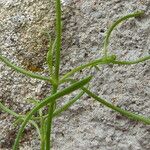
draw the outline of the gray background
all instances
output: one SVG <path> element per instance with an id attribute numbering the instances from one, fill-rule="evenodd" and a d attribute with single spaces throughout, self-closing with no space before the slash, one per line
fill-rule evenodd
<path id="1" fill-rule="evenodd" d="M 110 53 L 116 53 L 119 59 L 131 60 L 148 55 L 150 48 L 150 1 L 148 0 L 72 0 L 68 0 L 63 6 L 63 38 L 61 56 L 61 75 L 76 66 L 93 59 L 101 57 L 104 33 L 113 21 L 124 15 L 140 10 L 144 10 L 145 14 L 142 18 L 130 19 L 117 28 L 113 33 L 109 49 Z M 130 120 L 107 108 L 85 95 L 73 106 L 54 121 L 53 132 L 53 149 L 56 150 L 150 150 L 150 127 L 134 121 Z M 0 52 L 16 64 L 26 69 L 30 69 L 33 65 L 40 70 L 39 74 L 48 75 L 47 67 L 45 63 L 45 57 L 47 50 L 48 38 L 46 34 L 47 32 L 54 38 L 54 8 L 53 3 L 48 0 L 0 0 Z M 84 71 L 79 74 L 74 75 L 75 79 L 91 74 L 95 77 L 92 81 L 90 89 L 98 95 L 119 106 L 127 110 L 150 117 L 150 65 L 148 61 L 139 64 L 128 66 L 108 65 L 100 66 L 100 71 L 93 69 Z M 30 110 L 33 106 L 26 102 L 26 99 L 31 97 L 37 99 L 41 99 L 49 94 L 50 84 L 29 78 L 15 72 L 2 63 L 0 63 L 0 98 L 5 105 L 19 113 L 25 113 Z M 11 149 L 18 127 L 14 127 L 13 122 L 15 121 L 13 117 L 4 113 L 0 112 L 0 150 L 6 150 Z M 25 134 L 21 142 L 21 150 L 39 150 L 39 142 L 37 135 L 29 125 L 25 130 Z M 72 95 L 64 97 L 57 105 L 61 105 L 75 95 L 78 92 L 74 92 Z M 62 88 L 66 85 L 62 85 Z"/>

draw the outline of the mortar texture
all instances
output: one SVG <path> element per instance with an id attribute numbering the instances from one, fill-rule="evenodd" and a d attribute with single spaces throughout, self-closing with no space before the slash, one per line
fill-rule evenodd
<path id="1" fill-rule="evenodd" d="M 104 33 L 113 22 L 120 17 L 138 10 L 145 10 L 144 17 L 131 19 L 121 24 L 113 33 L 108 51 L 117 55 L 119 59 L 128 60 L 133 60 L 150 54 L 150 0 L 71 0 L 67 0 L 63 5 L 63 14 L 62 18 L 63 22 L 63 34 L 61 56 L 61 75 L 79 65 L 102 56 L 102 49 L 104 37 Z M 93 100 L 85 95 L 76 102 L 76 103 L 60 116 L 54 119 L 53 132 L 52 134 L 53 150 L 150 150 L 150 126 L 126 118 Z M 10 59 L 10 61 L 26 69 L 48 76 L 48 69 L 45 62 L 45 58 L 48 46 L 48 41 L 49 35 L 54 39 L 54 28 L 55 22 L 54 13 L 54 5 L 52 0 L 0 0 L 0 53 Z M 107 65 L 99 66 L 100 72 L 93 68 L 89 70 L 84 70 L 78 74 L 73 77 L 78 79 L 90 74 L 95 75 L 90 86 L 93 92 L 102 97 L 126 110 L 150 117 L 150 65 L 149 60 L 145 62 L 129 66 Z M 48 83 L 29 78 L 14 71 L 0 61 L 0 98 L 3 103 L 10 108 L 19 113 L 24 114 L 33 108 L 33 105 L 26 101 L 28 98 L 41 99 L 48 95 L 51 87 Z M 0 111 L 0 150 L 11 150 L 16 134 L 18 130 L 18 126 L 13 125 L 15 120 L 12 116 Z M 34 128 L 28 125 L 25 131 L 24 136 L 20 143 L 21 150 L 39 150 L 40 142 Z M 75 92 L 71 95 L 67 96 L 57 102 L 59 107 L 79 92 Z M 67 85 L 62 85 L 61 88 L 63 88 Z"/>

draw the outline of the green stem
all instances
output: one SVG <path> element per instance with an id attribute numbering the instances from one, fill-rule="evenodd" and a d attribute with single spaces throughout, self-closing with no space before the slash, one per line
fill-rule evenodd
<path id="1" fill-rule="evenodd" d="M 45 121 L 43 117 L 42 109 L 39 110 L 40 120 L 40 132 L 41 138 L 40 136 L 41 147 L 40 145 L 41 149 L 41 150 L 45 150 Z"/>
<path id="2" fill-rule="evenodd" d="M 81 91 L 77 96 L 72 99 L 67 103 L 61 107 L 55 110 L 53 114 L 53 117 L 55 117 L 59 115 L 63 112 L 65 111 L 71 106 L 79 99 L 80 99 L 80 97 L 86 92 Z"/>
<path id="3" fill-rule="evenodd" d="M 59 75 L 60 61 L 60 57 L 61 43 L 61 36 L 62 32 L 61 21 L 61 2 L 60 0 L 56 0 L 55 4 L 56 10 L 56 38 L 57 36 L 56 45 L 55 60 L 56 60 L 55 63 L 55 78 L 57 82 L 59 79 Z"/>
<path id="4" fill-rule="evenodd" d="M 113 110 L 114 110 L 127 117 L 134 120 L 139 121 L 140 121 L 146 124 L 150 124 L 150 118 L 146 118 L 140 115 L 135 114 L 128 111 L 122 109 L 118 107 L 113 105 L 110 103 L 109 103 L 105 100 L 99 97 L 93 93 L 91 92 L 87 89 L 83 87 L 82 86 L 82 90 L 88 94 L 89 96 L 93 98 L 97 101 L 110 108 Z"/>
<path id="5" fill-rule="evenodd" d="M 95 66 L 99 64 L 108 64 L 115 60 L 116 59 L 115 55 L 111 55 L 113 56 L 108 56 L 107 58 L 103 58 L 91 61 L 88 63 L 77 67 L 73 69 L 69 72 L 67 73 L 61 78 L 60 83 L 64 82 L 65 79 L 70 76 L 79 71 L 88 67 Z"/>
<path id="6" fill-rule="evenodd" d="M 107 54 L 109 42 L 110 36 L 112 32 L 113 30 L 114 32 L 114 28 L 123 21 L 128 19 L 131 18 L 140 16 L 144 14 L 144 11 L 137 11 L 137 12 L 124 16 L 116 21 L 117 22 L 114 22 L 110 28 L 108 30 L 106 34 L 106 36 L 104 42 L 104 56 L 107 57 Z"/>
<path id="7" fill-rule="evenodd" d="M 81 70 L 91 66 L 95 66 L 99 64 L 108 64 L 112 63 L 113 64 L 128 65 L 139 63 L 150 59 L 150 56 L 147 56 L 143 58 L 137 59 L 139 60 L 131 61 L 122 61 L 116 60 L 116 56 L 114 55 L 110 56 L 107 56 L 105 59 L 105 57 L 100 59 L 94 60 L 88 63 L 77 67 L 73 69 L 69 72 L 67 73 L 61 78 L 59 83 L 61 84 L 62 83 L 66 80 L 65 79 L 77 72 Z"/>
<path id="8" fill-rule="evenodd" d="M 26 117 L 23 122 L 19 131 L 15 140 L 14 147 L 13 145 L 13 150 L 17 150 L 19 145 L 19 141 L 22 135 L 22 131 L 23 132 L 26 125 L 31 118 L 33 114 L 43 107 L 50 103 L 54 102 L 57 99 L 74 91 L 80 88 L 86 84 L 91 80 L 91 76 L 89 77 L 88 77 L 82 80 L 75 83 L 61 91 L 54 94 L 50 96 L 45 99 L 31 110 L 31 111 Z"/>
<path id="9" fill-rule="evenodd" d="M 17 66 L 10 62 L 9 61 L 9 60 L 4 57 L 0 55 L 0 60 L 4 62 L 6 65 L 10 67 L 16 71 L 21 73 L 25 75 L 30 77 L 35 78 L 42 80 L 48 81 L 53 84 L 56 84 L 54 80 L 48 78 L 37 74 L 35 74 L 31 72 L 21 68 Z"/>
<path id="10" fill-rule="evenodd" d="M 56 43 L 55 60 L 55 74 L 54 78 L 57 83 L 58 83 L 59 80 L 59 76 L 60 64 L 60 58 L 61 42 L 61 36 L 62 32 L 61 21 L 61 2 L 60 0 L 56 0 L 55 2 L 56 18 Z M 46 150 L 50 150 L 51 145 L 50 138 L 52 125 L 52 121 L 55 104 L 55 101 L 51 103 L 49 107 L 48 114 L 47 124 L 46 139 Z M 58 84 L 55 87 L 53 84 L 53 90 L 52 94 L 56 93 L 57 91 Z"/>
<path id="11" fill-rule="evenodd" d="M 105 100 L 99 97 L 90 91 L 86 88 L 85 87 L 81 87 L 81 89 L 91 97 L 95 99 L 97 101 L 110 108 L 113 110 L 114 110 L 127 117 L 134 120 L 140 121 L 146 124 L 150 124 L 150 119 L 148 118 L 146 118 L 140 115 L 137 115 L 128 111 L 122 109 L 116 106 L 111 104 L 112 103 L 109 103 Z M 67 81 L 65 82 L 69 82 L 73 83 L 77 81 L 73 79 L 69 79 L 69 78 L 67 79 L 63 82 Z"/>
<path id="12" fill-rule="evenodd" d="M 49 150 L 51 146 L 51 137 L 50 139 L 51 135 L 52 125 L 53 114 L 55 107 L 55 103 L 57 102 L 53 101 L 54 102 L 50 103 L 48 113 L 47 123 L 46 134 L 46 150 Z M 56 93 L 57 91 L 57 87 L 53 87 L 52 95 Z"/>
<path id="13" fill-rule="evenodd" d="M 18 118 L 20 117 L 24 117 L 23 116 L 18 114 L 15 112 L 11 110 L 5 106 L 0 102 L 0 107 L 3 111 L 8 113 Z"/>
<path id="14" fill-rule="evenodd" d="M 126 65 L 136 64 L 150 59 L 150 56 L 145 56 L 147 57 L 144 57 L 134 61 L 120 61 L 116 60 L 112 61 L 113 64 Z"/>

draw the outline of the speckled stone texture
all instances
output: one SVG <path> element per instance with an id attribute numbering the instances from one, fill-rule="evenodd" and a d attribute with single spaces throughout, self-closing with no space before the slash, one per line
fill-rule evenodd
<path id="1" fill-rule="evenodd" d="M 131 60 L 148 55 L 150 52 L 150 0 L 71 0 L 67 0 L 63 8 L 63 38 L 61 56 L 61 75 L 74 67 L 94 59 L 101 57 L 104 33 L 113 21 L 124 15 L 140 10 L 145 10 L 144 17 L 132 19 L 121 24 L 113 33 L 109 48 L 110 53 L 115 53 L 119 59 L 127 60 Z M 150 126 L 130 120 L 107 108 L 85 95 L 81 99 L 59 117 L 54 119 L 53 132 L 53 150 L 150 150 Z M 0 52 L 16 64 L 26 69 L 36 71 L 40 74 L 48 75 L 47 67 L 45 63 L 45 56 L 47 51 L 49 34 L 54 39 L 54 6 L 52 0 L 0 0 Z M 92 91 L 98 95 L 119 106 L 124 109 L 149 117 L 150 117 L 150 60 L 136 65 L 127 66 L 109 65 L 100 66 L 100 72 L 93 68 L 90 70 L 86 70 L 74 75 L 78 79 L 86 75 L 92 74 L 94 77 L 90 86 Z M 0 98 L 5 105 L 17 112 L 23 114 L 29 111 L 34 106 L 26 102 L 26 99 L 31 97 L 37 99 L 41 99 L 48 95 L 50 90 L 50 84 L 26 77 L 12 70 L 0 61 Z M 14 119 L 12 116 L 0 111 L 0 150 L 11 150 L 18 128 L 13 125 Z M 39 150 L 39 141 L 33 127 L 27 126 L 24 136 L 21 141 L 21 150 Z M 60 100 L 58 105 L 62 105 L 66 101 L 77 93 L 77 91 L 70 96 L 65 96 L 64 99 Z"/>

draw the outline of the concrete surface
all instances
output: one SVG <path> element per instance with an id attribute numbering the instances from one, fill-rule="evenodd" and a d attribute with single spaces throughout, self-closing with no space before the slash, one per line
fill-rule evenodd
<path id="1" fill-rule="evenodd" d="M 130 19 L 117 28 L 113 34 L 109 49 L 111 53 L 117 54 L 118 58 L 126 60 L 133 60 L 139 57 L 145 56 L 150 53 L 150 0 L 88 0 L 67 0 L 63 8 L 63 40 L 61 56 L 61 75 L 78 65 L 101 56 L 104 36 L 104 33 L 113 21 L 122 16 L 139 10 L 144 10 L 145 14 L 142 18 Z M 101 105 L 92 99 L 84 95 L 78 102 L 54 121 L 53 132 L 53 150 L 150 150 L 150 126 L 130 120 L 107 108 Z M 53 3 L 48 0 L 0 0 L 0 52 L 13 62 L 26 69 L 31 70 L 38 71 L 39 74 L 48 75 L 45 59 L 48 41 L 47 32 L 54 38 L 54 10 Z M 150 117 L 150 63 L 147 61 L 142 63 L 130 66 L 106 65 L 100 67 L 100 72 L 94 69 L 83 71 L 82 73 L 73 75 L 76 78 L 80 78 L 85 75 L 92 74 L 96 77 L 91 82 L 91 90 L 98 95 L 119 106 L 127 110 Z M 26 102 L 26 99 L 31 97 L 37 99 L 41 99 L 49 94 L 50 84 L 33 79 L 31 79 L 15 72 L 2 63 L 0 63 L 0 98 L 4 104 L 19 113 L 25 113 L 30 110 L 33 106 Z M 0 150 L 11 150 L 18 127 L 13 126 L 14 118 L 0 111 Z M 39 142 L 37 135 L 32 127 L 28 126 L 25 131 L 25 134 L 21 142 L 21 150 L 39 150 Z M 66 96 L 59 104 L 60 105 L 77 93 L 77 92 L 70 96 Z"/>

